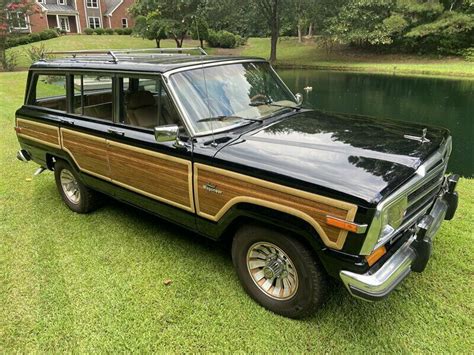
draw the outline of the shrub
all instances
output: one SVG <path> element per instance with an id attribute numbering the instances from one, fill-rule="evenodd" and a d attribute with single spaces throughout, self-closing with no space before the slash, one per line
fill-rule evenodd
<path id="1" fill-rule="evenodd" d="M 48 56 L 48 52 L 43 42 L 39 46 L 35 46 L 33 45 L 25 50 L 26 54 L 30 59 L 32 64 L 42 59 L 46 59 Z"/>
<path id="2" fill-rule="evenodd" d="M 461 53 L 465 60 L 472 62 L 474 62 L 474 47 L 471 47 L 466 49 L 462 51 L 461 52 Z"/>
<path id="3" fill-rule="evenodd" d="M 15 52 L 9 52 L 11 53 L 7 53 L 3 62 L 3 69 L 6 71 L 11 71 L 15 70 L 16 67 L 18 62 L 17 59 L 17 53 Z"/>
<path id="4" fill-rule="evenodd" d="M 110 28 L 106 28 L 108 29 L 105 29 L 105 34 L 110 35 L 114 35 L 115 33 L 114 29 Z"/>
<path id="5" fill-rule="evenodd" d="M 57 32 L 53 29 L 48 29 L 43 31 L 42 31 L 39 33 L 41 40 L 46 40 L 58 37 L 59 36 Z"/>
<path id="6" fill-rule="evenodd" d="M 123 30 L 123 34 L 126 35 L 131 35 L 133 31 L 133 29 L 131 28 L 124 28 Z"/>
<path id="7" fill-rule="evenodd" d="M 31 40 L 31 42 L 36 42 L 41 41 L 41 37 L 39 33 L 33 33 L 29 35 Z"/>
<path id="8" fill-rule="evenodd" d="M 95 30 L 94 28 L 94 33 L 96 33 L 98 35 L 103 35 L 105 32 L 106 31 L 102 28 L 96 28 Z"/>
<path id="9" fill-rule="evenodd" d="M 233 48 L 240 45 L 244 43 L 244 41 L 240 35 L 236 35 L 230 32 L 224 30 L 216 32 L 210 29 L 209 34 L 207 41 L 209 46 L 212 47 L 229 48 Z"/>
<path id="10" fill-rule="evenodd" d="M 118 35 L 123 35 L 124 33 L 123 29 L 121 28 L 117 28 L 116 30 L 115 28 L 115 33 Z"/>
<path id="11" fill-rule="evenodd" d="M 88 35 L 92 35 L 94 34 L 94 30 L 91 28 L 85 28 L 84 31 L 85 34 Z"/>
<path id="12" fill-rule="evenodd" d="M 225 48 L 234 48 L 236 45 L 236 40 L 235 35 L 230 32 L 223 30 L 225 31 L 221 31 L 219 38 L 220 43 L 220 47 Z"/>

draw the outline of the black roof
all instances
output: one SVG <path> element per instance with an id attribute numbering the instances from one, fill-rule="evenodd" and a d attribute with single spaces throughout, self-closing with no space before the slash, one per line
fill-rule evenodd
<path id="1" fill-rule="evenodd" d="M 145 72 L 164 73 L 171 70 L 203 64 L 221 63 L 224 64 L 230 62 L 246 61 L 250 60 L 259 61 L 265 61 L 265 59 L 256 57 L 220 56 L 168 55 L 152 58 L 148 57 L 118 58 L 118 62 L 114 62 L 111 57 L 104 56 L 98 57 L 89 57 L 65 58 L 49 60 L 41 60 L 33 64 L 29 69 L 74 69 L 79 70 L 84 69 Z"/>

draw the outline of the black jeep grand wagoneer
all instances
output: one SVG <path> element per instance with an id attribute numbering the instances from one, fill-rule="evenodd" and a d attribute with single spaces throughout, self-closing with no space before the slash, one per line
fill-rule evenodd
<path id="1" fill-rule="evenodd" d="M 442 221 L 453 218 L 457 205 L 457 175 L 444 176 L 452 146 L 450 134 L 446 129 L 301 108 L 301 95 L 292 93 L 264 59 L 252 58 L 194 56 L 182 51 L 174 54 L 139 51 L 76 53 L 69 58 L 38 62 L 30 68 L 24 105 L 16 112 L 16 131 L 21 147 L 17 157 L 24 161 L 32 160 L 45 169 L 53 170 L 58 189 L 66 205 L 75 212 L 85 213 L 94 209 L 101 193 L 153 213 L 212 239 L 228 238 L 232 243 L 232 257 L 238 275 L 247 293 L 265 307 L 279 314 L 295 318 L 307 315 L 319 306 L 327 294 L 327 274 L 340 280 L 351 295 L 368 300 L 384 299 L 411 271 L 423 272 L 430 256 L 432 243 Z"/>

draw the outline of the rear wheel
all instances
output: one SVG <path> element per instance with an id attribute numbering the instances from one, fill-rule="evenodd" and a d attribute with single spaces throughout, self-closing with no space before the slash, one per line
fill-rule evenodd
<path id="1" fill-rule="evenodd" d="M 75 170 L 67 163 L 59 159 L 54 166 L 55 181 L 59 192 L 66 205 L 73 211 L 79 213 L 87 213 L 95 209 L 99 206 L 100 197 L 98 193 L 90 189 L 83 184 Z"/>
<path id="2" fill-rule="evenodd" d="M 258 225 L 249 225 L 239 229 L 234 238 L 232 248 L 232 258 L 239 278 L 246 292 L 255 300 L 267 309 L 284 316 L 294 318 L 301 318 L 311 314 L 319 307 L 325 298 L 327 283 L 325 272 L 314 257 L 311 250 L 293 236 L 285 234 Z"/>

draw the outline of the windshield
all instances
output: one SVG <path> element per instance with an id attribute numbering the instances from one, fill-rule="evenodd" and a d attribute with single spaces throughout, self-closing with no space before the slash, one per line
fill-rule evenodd
<path id="1" fill-rule="evenodd" d="M 264 62 L 251 62 L 200 68 L 177 73 L 170 76 L 170 83 L 183 110 L 196 134 L 204 134 L 231 128 L 237 125 L 245 124 L 254 120 L 259 120 L 287 107 L 293 108 L 297 106 L 294 96 L 286 87 L 281 80 L 271 68 L 269 64 Z"/>

